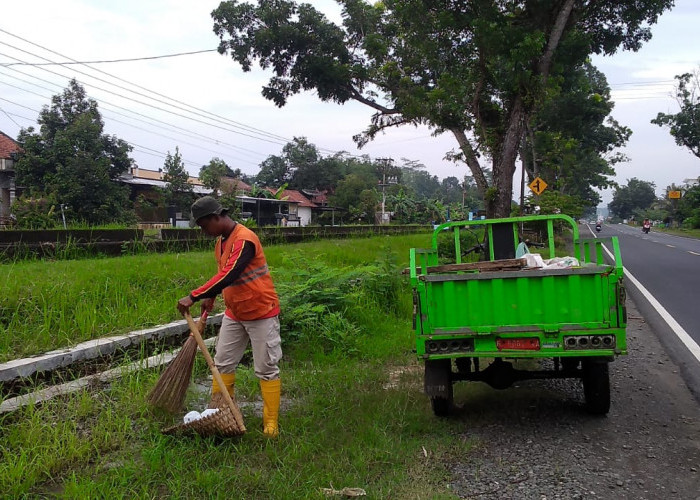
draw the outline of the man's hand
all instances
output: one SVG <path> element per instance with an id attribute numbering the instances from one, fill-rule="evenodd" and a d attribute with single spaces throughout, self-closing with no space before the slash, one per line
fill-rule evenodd
<path id="1" fill-rule="evenodd" d="M 177 304 L 177 308 L 180 313 L 184 315 L 187 311 L 188 313 L 190 308 L 194 303 L 189 296 L 185 296 L 179 300 Z"/>
<path id="2" fill-rule="evenodd" d="M 215 300 L 215 298 L 205 298 L 207 299 L 203 299 L 200 301 L 201 307 L 201 313 L 202 315 L 205 311 L 207 312 L 211 312 L 214 306 Z"/>

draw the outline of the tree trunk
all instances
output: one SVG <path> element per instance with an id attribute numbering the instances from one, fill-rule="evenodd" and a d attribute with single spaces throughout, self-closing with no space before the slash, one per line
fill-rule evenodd
<path id="1" fill-rule="evenodd" d="M 486 195 L 489 187 L 488 183 L 475 152 L 464 131 L 457 128 L 452 128 L 451 131 L 457 140 L 461 150 L 464 155 L 467 165 L 472 173 L 480 195 L 482 199 L 486 199 Z"/>
<path id="2" fill-rule="evenodd" d="M 487 217 L 492 218 L 509 217 L 511 213 L 511 208 L 513 193 L 512 184 L 515 171 L 515 165 L 523 132 L 526 114 L 521 97 L 516 97 L 509 116 L 508 125 L 501 147 L 501 152 L 493 162 L 494 190 L 488 193 L 486 198 L 487 210 Z"/>

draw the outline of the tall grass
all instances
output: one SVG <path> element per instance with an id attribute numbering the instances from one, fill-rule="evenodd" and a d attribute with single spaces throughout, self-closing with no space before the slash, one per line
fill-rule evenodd
<path id="1" fill-rule="evenodd" d="M 262 436 L 260 410 L 242 405 L 249 433 L 239 439 L 174 438 L 161 435 L 160 429 L 179 418 L 150 410 L 144 401 L 158 374 L 152 371 L 133 373 L 103 388 L 96 388 L 0 417 L 0 491 L 10 497 L 121 498 L 199 498 L 220 497 L 262 499 L 323 498 L 320 487 L 363 487 L 371 498 L 453 498 L 447 487 L 450 460 L 469 451 L 470 442 L 452 437 L 459 431 L 459 422 L 436 422 L 421 391 L 421 371 L 411 351 L 410 293 L 396 271 L 407 264 L 407 248 L 427 245 L 427 235 L 300 244 L 266 249 L 283 304 L 283 336 L 289 340 L 290 328 L 297 337 L 286 350 L 282 366 L 283 392 L 280 439 L 271 442 Z M 175 318 L 174 300 L 211 273 L 211 254 L 195 253 L 186 255 L 138 257 L 100 260 L 78 272 L 71 262 L 42 269 L 31 268 L 4 270 L 46 285 L 56 279 L 54 293 L 66 295 L 53 301 L 43 298 L 32 309 L 52 308 L 50 323 L 64 328 L 65 341 L 74 342 L 70 326 L 79 333 L 114 328 L 109 321 L 115 315 L 123 316 L 123 327 L 130 323 L 154 323 Z M 252 367 L 239 366 L 236 392 L 239 401 L 259 401 L 259 388 Z M 295 313 L 306 305 L 323 311 L 310 322 Z M 27 311 L 41 293 L 38 286 L 19 300 Z M 190 392 L 188 407 L 202 408 L 208 396 Z M 144 302 L 155 294 L 161 307 L 146 308 Z M 194 371 L 201 377 L 207 372 L 200 359 Z M 89 321 L 72 318 L 78 311 L 91 317 Z M 31 330 L 17 323 L 25 340 Z M 158 292 L 166 283 L 172 290 Z"/>
<path id="2" fill-rule="evenodd" d="M 0 362 L 78 343 L 82 341 L 170 322 L 181 318 L 174 307 L 178 299 L 206 281 L 216 271 L 212 251 L 169 254 L 153 254 L 69 261 L 30 261 L 0 265 L 0 293 L 3 299 L 0 303 Z M 382 261 L 387 265 L 387 256 L 395 255 L 406 261 L 409 246 L 426 244 L 428 235 L 381 237 L 339 241 L 325 241 L 266 247 L 266 254 L 281 295 L 293 295 L 303 266 L 328 266 L 322 273 L 327 279 L 341 267 L 346 269 Z M 384 268 L 388 281 L 395 284 L 397 276 L 389 276 L 395 271 Z"/>

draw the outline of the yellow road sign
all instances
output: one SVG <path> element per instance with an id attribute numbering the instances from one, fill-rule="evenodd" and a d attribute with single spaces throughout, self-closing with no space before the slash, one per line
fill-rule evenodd
<path id="1" fill-rule="evenodd" d="M 528 186 L 536 195 L 540 195 L 547 187 L 548 186 L 546 182 L 539 177 L 536 177 Z"/>
<path id="2" fill-rule="evenodd" d="M 681 197 L 681 191 L 669 191 L 668 196 L 671 199 L 680 199 Z"/>

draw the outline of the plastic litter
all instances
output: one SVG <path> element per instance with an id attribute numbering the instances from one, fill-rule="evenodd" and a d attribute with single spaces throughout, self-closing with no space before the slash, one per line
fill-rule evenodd
<path id="1" fill-rule="evenodd" d="M 553 269 L 562 269 L 576 267 L 580 267 L 579 260 L 574 257 L 569 256 L 563 257 L 557 257 L 550 259 L 543 259 L 540 254 L 535 254 L 527 253 L 522 256 L 526 259 L 527 267 L 530 268 Z"/>
<path id="2" fill-rule="evenodd" d="M 184 423 L 186 424 L 196 420 L 198 420 L 202 418 L 200 412 L 196 411 L 189 411 L 184 417 Z"/>

